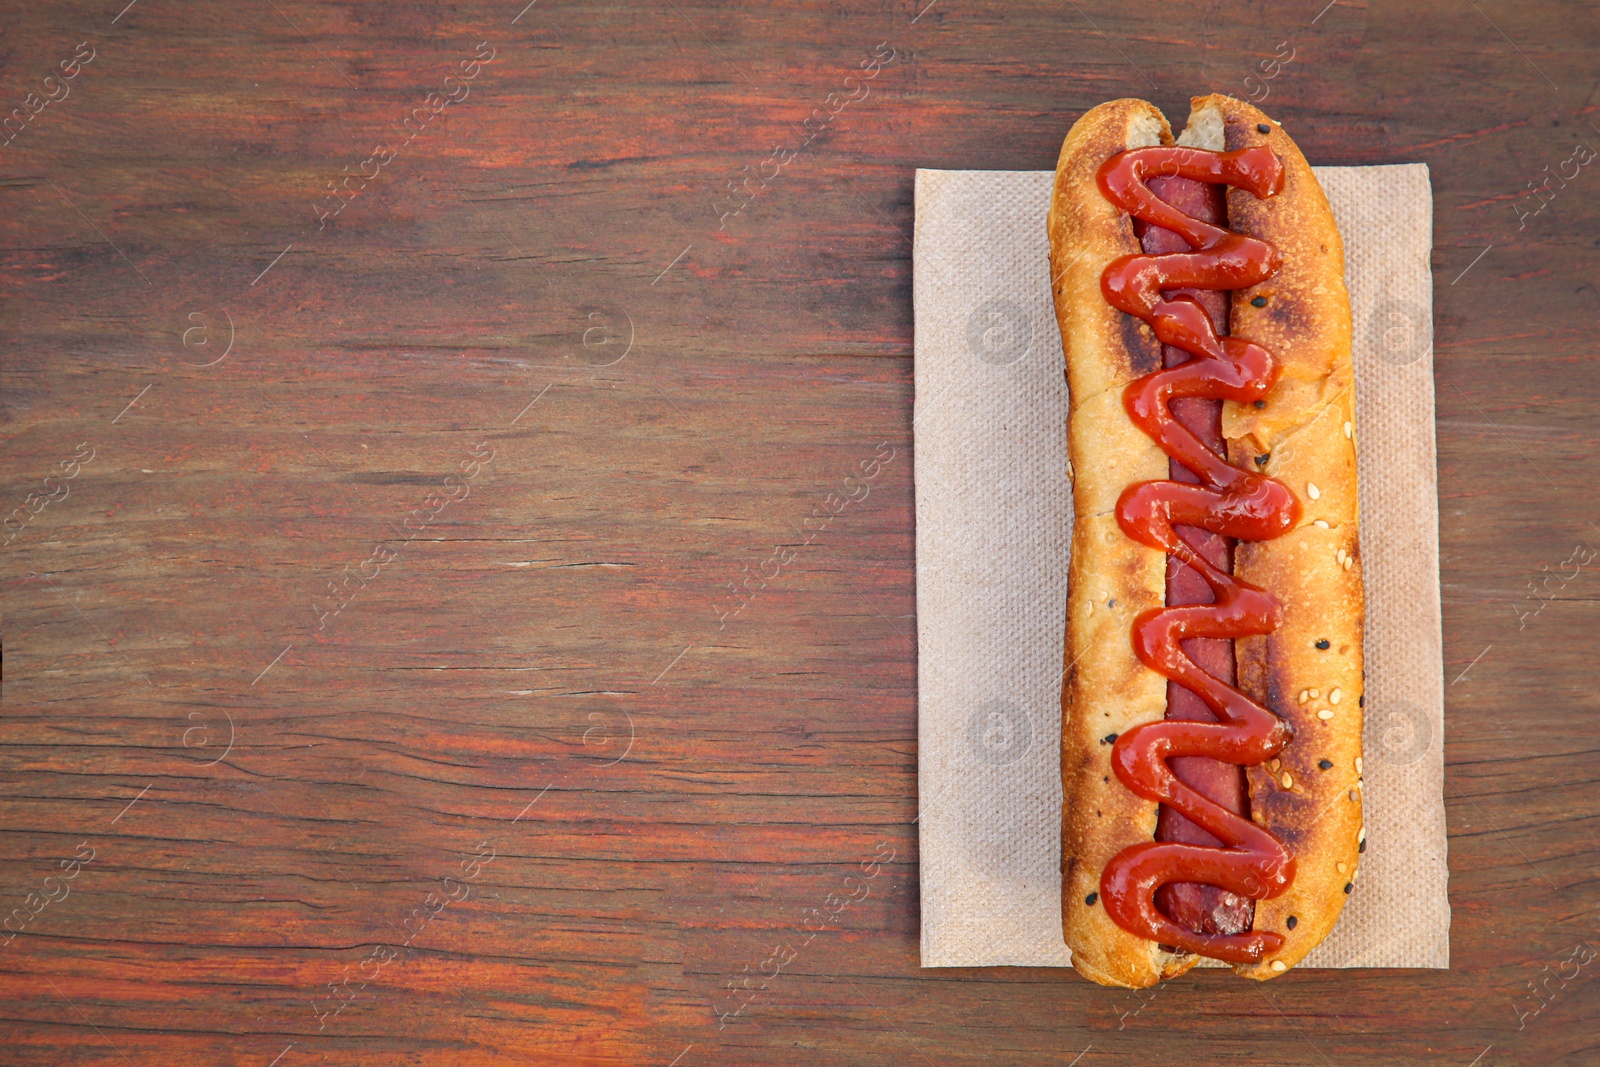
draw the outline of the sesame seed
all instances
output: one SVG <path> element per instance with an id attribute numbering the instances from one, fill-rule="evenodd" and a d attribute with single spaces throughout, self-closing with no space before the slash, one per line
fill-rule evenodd
<path id="1" fill-rule="evenodd" d="M 1333 763 L 1325 758 L 1318 761 L 1318 768 L 1325 771 L 1333 767 Z"/>
<path id="2" fill-rule="evenodd" d="M 1358 707 L 1364 708 L 1364 694 L 1358 698 Z"/>
<path id="3" fill-rule="evenodd" d="M 1266 453 L 1255 456 L 1254 461 L 1258 465 L 1264 466 L 1270 459 L 1270 453 Z"/>
<path id="4" fill-rule="evenodd" d="M 1353 889 L 1353 883 L 1346 883 L 1344 890 L 1345 894 L 1350 894 Z"/>
<path id="5" fill-rule="evenodd" d="M 1342 565 L 1347 557 L 1346 551 L 1341 547 L 1336 550 L 1336 559 L 1339 564 Z"/>
<path id="6" fill-rule="evenodd" d="M 1352 438 L 1352 423 L 1349 421 L 1345 421 L 1343 425 L 1343 433 L 1346 438 Z"/>
<path id="7" fill-rule="evenodd" d="M 1350 570 L 1353 563 L 1353 556 L 1346 556 L 1342 564 L 1342 568 L 1347 571 Z"/>
<path id="8" fill-rule="evenodd" d="M 1298 698 L 1298 703 L 1305 704 L 1308 700 L 1310 695 L 1309 690 L 1302 690 Z"/>
<path id="9" fill-rule="evenodd" d="M 1119 735 L 1116 733 L 1111 733 L 1102 738 L 1102 743 L 1107 744 L 1111 744 L 1115 742 Z"/>
<path id="10" fill-rule="evenodd" d="M 1096 903 L 1098 896 L 1098 892 L 1091 892 L 1085 899 L 1086 905 L 1092 906 Z"/>
<path id="11" fill-rule="evenodd" d="M 1365 836 L 1365 832 L 1363 830 L 1363 834 L 1358 846 L 1358 852 L 1363 853 L 1366 851 L 1367 843 Z"/>
<path id="12" fill-rule="evenodd" d="M 1328 699 L 1331 704 L 1339 704 L 1342 698 L 1342 690 L 1336 687 L 1330 693 Z"/>
<path id="13" fill-rule="evenodd" d="M 1330 646 L 1330 641 L 1325 638 L 1324 639 L 1320 639 L 1315 642 L 1315 647 L 1320 650 L 1327 650 Z"/>
<path id="14" fill-rule="evenodd" d="M 1351 879 L 1352 883 L 1359 879 L 1359 867 L 1351 874 Z"/>
<path id="15" fill-rule="evenodd" d="M 1352 802 L 1356 802 L 1358 800 L 1358 796 L 1357 791 L 1353 789 L 1348 792 L 1348 797 Z"/>
<path id="16" fill-rule="evenodd" d="M 1336 868 L 1339 874 L 1343 874 L 1347 873 L 1349 868 L 1347 864 L 1341 861 L 1336 863 Z"/>
<path id="17" fill-rule="evenodd" d="M 1321 495 L 1321 490 L 1312 482 L 1307 482 L 1307 495 L 1313 500 L 1319 499 Z"/>
<path id="18" fill-rule="evenodd" d="M 1268 300 L 1263 296 L 1256 296 L 1251 301 L 1252 306 L 1259 308 L 1265 306 Z"/>
<path id="19" fill-rule="evenodd" d="M 1361 757 L 1357 757 L 1355 760 L 1355 768 L 1359 776 L 1364 773 L 1363 766 L 1363 762 Z"/>
<path id="20" fill-rule="evenodd" d="M 1276 773 L 1279 770 L 1281 765 L 1279 760 L 1275 758 L 1269 761 L 1268 765 L 1269 769 Z"/>
<path id="21" fill-rule="evenodd" d="M 1323 529 L 1329 529 L 1330 527 L 1328 523 L 1324 520 L 1319 519 L 1313 521 L 1313 525 Z"/>
<path id="22" fill-rule="evenodd" d="M 1293 785 L 1293 779 L 1290 773 L 1286 771 L 1282 774 L 1281 784 L 1284 789 L 1290 789 Z"/>
<path id="23" fill-rule="evenodd" d="M 1285 922 L 1288 929 L 1292 930 L 1298 925 L 1298 920 L 1296 916 L 1290 915 Z"/>
<path id="24" fill-rule="evenodd" d="M 1253 406 L 1259 409 L 1263 409 L 1266 405 L 1266 401 L 1260 399 L 1253 401 Z"/>
<path id="25" fill-rule="evenodd" d="M 1359 831 L 1358 841 L 1363 844 L 1365 843 L 1367 836 L 1367 832 L 1364 826 Z"/>
<path id="26" fill-rule="evenodd" d="M 1310 699 L 1316 699 L 1321 695 L 1319 689 L 1315 688 L 1311 688 L 1307 691 Z"/>
<path id="27" fill-rule="evenodd" d="M 1271 963 L 1271 967 L 1274 972 L 1281 972 L 1286 971 L 1287 967 L 1283 961 L 1279 960 L 1273 960 Z"/>
<path id="28" fill-rule="evenodd" d="M 1317 712 L 1317 717 L 1324 721 L 1330 720 L 1333 718 L 1334 714 L 1330 709 L 1322 709 Z"/>
<path id="29" fill-rule="evenodd" d="M 1271 133 L 1271 128 L 1268 124 L 1261 123 L 1256 126 L 1258 133 L 1265 135 Z"/>
<path id="30" fill-rule="evenodd" d="M 1257 810 L 1252 812 L 1251 816 L 1252 820 L 1258 824 L 1264 825 L 1265 821 L 1265 816 L 1261 811 Z"/>

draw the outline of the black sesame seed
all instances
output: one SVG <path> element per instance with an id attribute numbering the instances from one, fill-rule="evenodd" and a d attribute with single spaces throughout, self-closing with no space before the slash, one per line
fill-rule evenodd
<path id="1" fill-rule="evenodd" d="M 1263 296 L 1256 296 L 1250 301 L 1253 306 L 1258 308 L 1266 306 L 1268 300 Z"/>
<path id="2" fill-rule="evenodd" d="M 1322 770 L 1326 771 L 1333 767 L 1333 763 L 1326 759 L 1318 760 L 1318 767 Z"/>
<path id="3" fill-rule="evenodd" d="M 1290 915 L 1285 922 L 1288 929 L 1292 930 L 1298 925 L 1298 920 L 1296 916 Z"/>
<path id="4" fill-rule="evenodd" d="M 1353 883 L 1347 883 L 1344 887 L 1344 893 L 1348 895 L 1352 892 L 1353 888 Z"/>
<path id="5" fill-rule="evenodd" d="M 1111 733 L 1102 738 L 1102 743 L 1109 744 L 1113 743 L 1117 740 L 1119 735 L 1116 733 Z"/>
<path id="6" fill-rule="evenodd" d="M 1364 694 L 1358 698 L 1358 707 L 1364 708 Z"/>
<path id="7" fill-rule="evenodd" d="M 1327 639 L 1320 639 L 1315 642 L 1315 647 L 1320 650 L 1327 650 L 1330 646 L 1330 641 Z"/>
<path id="8" fill-rule="evenodd" d="M 1257 124 L 1257 131 L 1262 134 L 1269 134 L 1271 131 L 1271 127 L 1266 124 Z"/>
<path id="9" fill-rule="evenodd" d="M 1363 853 L 1366 851 L 1367 843 L 1366 839 L 1364 837 L 1360 842 L 1358 848 L 1358 853 Z"/>
<path id="10" fill-rule="evenodd" d="M 1085 903 L 1091 906 L 1095 904 L 1098 898 L 1097 892 L 1090 892 L 1085 899 Z"/>
<path id="11" fill-rule="evenodd" d="M 1258 465 L 1264 465 L 1270 460 L 1270 454 L 1260 454 L 1254 458 L 1254 462 Z"/>
<path id="12" fill-rule="evenodd" d="M 1266 407 L 1266 401 L 1257 399 L 1253 402 L 1254 406 L 1259 409 Z"/>

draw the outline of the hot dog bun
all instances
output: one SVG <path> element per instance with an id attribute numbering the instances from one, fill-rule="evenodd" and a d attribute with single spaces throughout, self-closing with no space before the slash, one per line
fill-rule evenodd
<path id="1" fill-rule="evenodd" d="M 1281 896 L 1256 901 L 1252 929 L 1278 931 L 1285 943 L 1259 963 L 1235 965 L 1238 973 L 1264 980 L 1293 967 L 1330 931 L 1354 882 L 1361 833 L 1360 766 L 1363 602 L 1357 520 L 1353 374 L 1342 244 L 1326 198 L 1301 153 L 1279 126 L 1250 104 L 1217 95 L 1195 98 L 1181 144 L 1221 151 L 1265 144 L 1280 157 L 1285 173 L 1282 191 L 1267 199 L 1229 188 L 1227 229 L 1270 242 L 1282 253 L 1282 268 L 1264 283 L 1233 293 L 1229 332 L 1267 347 L 1284 370 L 1261 407 L 1224 401 L 1222 423 L 1231 465 L 1261 471 L 1289 486 L 1301 504 L 1301 519 L 1290 532 L 1273 540 L 1238 543 L 1233 574 L 1270 592 L 1283 607 L 1282 623 L 1271 635 L 1237 640 L 1238 688 L 1294 726 L 1295 737 L 1273 762 L 1247 769 L 1252 817 L 1295 855 L 1296 877 Z M 1074 125 L 1062 146 L 1048 222 L 1055 304 L 1066 356 L 1070 401 L 1068 435 L 1075 508 L 1063 682 L 1063 931 L 1078 971 L 1099 983 L 1142 988 L 1190 969 L 1200 957 L 1173 952 L 1117 926 L 1097 900 L 1106 864 L 1127 846 L 1154 838 L 1158 805 L 1131 792 L 1110 769 L 1111 736 L 1165 717 L 1167 680 L 1136 658 L 1130 635 L 1136 615 L 1164 604 L 1167 555 L 1129 539 L 1116 519 L 1117 500 L 1128 484 L 1167 477 L 1168 457 L 1123 408 L 1124 387 L 1161 366 L 1161 346 L 1145 323 L 1108 305 L 1100 281 L 1109 262 L 1141 250 L 1131 218 L 1102 195 L 1095 177 L 1104 161 L 1124 149 L 1175 143 L 1167 119 L 1145 100 L 1118 100 L 1093 108 Z"/>

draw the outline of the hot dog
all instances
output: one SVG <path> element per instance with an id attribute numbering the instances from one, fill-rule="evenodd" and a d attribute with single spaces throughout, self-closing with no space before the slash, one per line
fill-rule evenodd
<path id="1" fill-rule="evenodd" d="M 1142 987 L 1182 973 L 1205 957 L 1226 961 L 1248 978 L 1268 979 L 1293 967 L 1329 933 L 1356 881 L 1361 832 L 1362 590 L 1358 539 L 1349 308 L 1340 236 L 1313 171 L 1283 129 L 1252 106 L 1222 95 L 1194 99 L 1187 127 L 1176 143 L 1164 116 L 1144 100 L 1114 100 L 1083 115 L 1063 143 L 1048 222 L 1054 294 L 1071 394 L 1068 431 L 1075 509 L 1063 680 L 1063 932 L 1078 971 L 1102 984 Z"/>

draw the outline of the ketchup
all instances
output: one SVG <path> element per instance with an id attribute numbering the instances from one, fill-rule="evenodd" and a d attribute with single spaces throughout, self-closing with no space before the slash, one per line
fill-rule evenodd
<path id="1" fill-rule="evenodd" d="M 1293 735 L 1290 725 L 1234 687 L 1233 640 L 1273 632 L 1282 612 L 1272 595 L 1231 575 L 1233 540 L 1268 540 L 1291 530 L 1300 517 L 1300 503 L 1282 482 L 1227 464 L 1220 434 L 1221 400 L 1252 401 L 1265 395 L 1281 371 L 1268 351 L 1242 338 L 1218 336 L 1228 291 L 1257 284 L 1276 273 L 1282 260 L 1273 245 L 1223 229 L 1218 183 L 1243 188 L 1262 199 L 1277 194 L 1284 183 L 1281 161 L 1260 145 L 1229 153 L 1173 146 L 1132 149 L 1108 159 L 1097 175 L 1105 197 L 1141 223 L 1145 253 L 1121 257 L 1104 270 L 1101 289 L 1109 303 L 1148 322 L 1164 347 L 1166 366 L 1131 383 L 1123 396 L 1128 415 L 1169 454 L 1170 479 L 1129 485 L 1117 503 L 1118 523 L 1129 537 L 1169 555 L 1168 606 L 1143 612 L 1133 624 L 1133 645 L 1142 662 L 1170 680 L 1168 718 L 1129 729 L 1113 744 L 1111 765 L 1132 792 L 1161 804 L 1157 840 L 1131 845 L 1112 859 L 1101 876 L 1101 891 L 1108 913 L 1123 929 L 1174 948 L 1232 962 L 1257 962 L 1284 942 L 1275 931 L 1248 932 L 1250 901 L 1279 895 L 1292 883 L 1295 860 L 1281 841 L 1249 820 L 1242 772 L 1233 768 L 1261 763 L 1283 749 Z"/>

